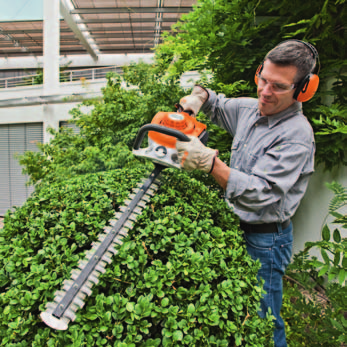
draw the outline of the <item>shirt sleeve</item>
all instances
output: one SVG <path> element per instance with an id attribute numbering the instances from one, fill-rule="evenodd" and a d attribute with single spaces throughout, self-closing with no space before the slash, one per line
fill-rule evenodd
<path id="1" fill-rule="evenodd" d="M 226 98 L 224 94 L 218 94 L 208 89 L 209 96 L 208 100 L 203 104 L 201 111 L 207 115 L 211 120 L 212 122 L 216 124 L 230 133 L 234 136 L 236 132 L 237 127 L 239 118 L 239 98 Z"/>
<path id="2" fill-rule="evenodd" d="M 250 174 L 245 173 L 232 168 L 228 180 L 226 190 L 226 198 L 232 202 L 236 202 L 244 211 L 255 212 L 276 203 L 283 198 L 302 176 L 308 177 L 314 171 L 310 161 L 312 149 L 301 143 L 286 143 L 269 149 L 265 154 L 258 158 Z"/>

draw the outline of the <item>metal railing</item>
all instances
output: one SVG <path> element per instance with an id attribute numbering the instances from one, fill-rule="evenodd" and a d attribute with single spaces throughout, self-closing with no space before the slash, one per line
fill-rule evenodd
<path id="1" fill-rule="evenodd" d="M 85 69 L 73 70 L 60 71 L 60 83 L 69 82 L 81 81 L 82 83 L 87 80 L 93 80 L 105 78 L 108 72 L 113 72 L 122 73 L 122 68 L 118 66 L 111 66 L 107 67 Z M 37 85 L 43 84 L 43 73 L 39 73 L 39 74 L 19 76 L 15 77 L 9 77 L 0 79 L 0 89 L 3 88 L 7 89 L 7 88 L 28 86 Z"/>

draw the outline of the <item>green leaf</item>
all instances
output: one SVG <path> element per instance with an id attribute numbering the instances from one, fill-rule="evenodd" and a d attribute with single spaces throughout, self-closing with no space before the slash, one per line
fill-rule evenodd
<path id="1" fill-rule="evenodd" d="M 334 262 L 334 266 L 338 266 L 340 262 L 341 252 L 337 250 L 335 253 L 334 259 L 333 264 Z"/>
<path id="2" fill-rule="evenodd" d="M 344 267 L 347 271 L 347 255 L 344 255 L 342 262 L 343 269 Z"/>
<path id="3" fill-rule="evenodd" d="M 322 237 L 324 241 L 329 241 L 330 239 L 330 230 L 327 225 L 328 224 L 325 224 L 322 231 Z"/>
<path id="4" fill-rule="evenodd" d="M 172 338 L 173 336 L 173 341 L 182 341 L 183 337 L 183 335 L 182 331 L 178 330 L 177 330 L 173 333 Z"/>
<path id="5" fill-rule="evenodd" d="M 135 307 L 134 303 L 132 302 L 128 302 L 126 305 L 126 310 L 129 312 L 133 312 Z"/>
<path id="6" fill-rule="evenodd" d="M 169 303 L 169 299 L 165 297 L 165 298 L 162 299 L 161 304 L 162 307 L 166 307 Z"/>
<path id="7" fill-rule="evenodd" d="M 326 266 L 323 266 L 321 270 L 319 271 L 318 276 L 322 276 L 328 271 L 330 267 L 328 265 L 324 265 Z"/>
<path id="8" fill-rule="evenodd" d="M 84 317 L 90 320 L 96 320 L 98 317 L 96 314 L 88 313 L 84 315 Z"/>
<path id="9" fill-rule="evenodd" d="M 344 281 L 345 281 L 347 272 L 343 269 L 340 269 L 338 276 L 338 278 L 340 285 L 343 285 Z"/>
<path id="10" fill-rule="evenodd" d="M 340 231 L 336 228 L 333 233 L 333 238 L 336 243 L 340 243 L 341 241 L 341 236 Z"/>
<path id="11" fill-rule="evenodd" d="M 321 254 L 326 264 L 329 265 L 330 263 L 330 259 L 326 251 L 322 248 L 321 250 Z"/>
<path id="12" fill-rule="evenodd" d="M 187 313 L 191 315 L 192 314 L 195 312 L 195 307 L 192 303 L 188 305 Z"/>

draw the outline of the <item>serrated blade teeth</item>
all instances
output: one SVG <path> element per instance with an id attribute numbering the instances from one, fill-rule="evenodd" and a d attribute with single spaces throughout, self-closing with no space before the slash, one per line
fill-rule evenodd
<path id="1" fill-rule="evenodd" d="M 124 227 L 119 231 L 119 235 L 117 236 L 126 237 L 128 234 L 129 228 L 125 227 Z"/>
<path id="2" fill-rule="evenodd" d="M 103 227 L 105 228 L 103 229 L 106 234 L 110 233 L 113 229 L 113 227 L 109 226 L 105 226 L 107 227 Z"/>
<path id="3" fill-rule="evenodd" d="M 102 260 L 108 263 L 108 264 L 112 263 L 111 256 L 112 258 L 112 253 L 108 252 L 107 252 L 102 256 Z"/>
<path id="4" fill-rule="evenodd" d="M 121 240 L 115 239 L 112 244 L 114 246 L 121 246 L 123 243 Z"/>
<path id="5" fill-rule="evenodd" d="M 117 219 L 112 219 L 109 221 L 110 225 L 114 227 L 118 221 Z"/>
<path id="6" fill-rule="evenodd" d="M 46 306 L 46 312 L 52 312 L 56 309 L 57 305 L 57 303 L 51 302 L 47 302 L 45 308 Z"/>
<path id="7" fill-rule="evenodd" d="M 60 290 L 58 291 L 56 291 L 54 295 L 54 302 L 60 302 L 61 300 L 65 294 L 65 292 Z"/>
<path id="8" fill-rule="evenodd" d="M 129 200 L 124 201 L 124 205 L 128 206 L 132 201 L 131 199 Z M 129 195 L 129 197 L 130 197 L 130 196 Z"/>
<path id="9" fill-rule="evenodd" d="M 75 297 L 73 301 L 74 305 L 78 306 L 80 309 L 84 307 L 83 306 L 85 305 L 85 302 L 81 299 L 79 297 Z M 85 295 L 84 296 L 85 298 Z"/>
<path id="10" fill-rule="evenodd" d="M 93 274 L 88 277 L 88 280 L 94 283 L 94 284 L 98 284 L 99 282 L 98 277 L 100 273 L 99 273 L 95 271 L 94 270 Z"/>
<path id="11" fill-rule="evenodd" d="M 72 322 L 73 321 L 76 319 L 76 315 L 75 314 L 71 309 L 70 307 L 69 309 L 64 312 L 64 317 L 65 317 L 69 318 Z"/>
<path id="12" fill-rule="evenodd" d="M 95 270 L 101 273 L 105 273 L 106 271 L 104 267 L 102 266 L 102 262 L 100 262 L 100 263 L 96 265 Z"/>
<path id="13" fill-rule="evenodd" d="M 142 198 L 143 201 L 149 202 L 151 198 L 151 197 L 146 194 L 146 196 L 145 194 Z"/>
<path id="14" fill-rule="evenodd" d="M 97 241 L 98 242 L 94 242 L 90 245 L 92 246 L 92 250 L 96 250 L 100 245 L 101 243 Z"/>
<path id="15" fill-rule="evenodd" d="M 115 245 L 122 245 L 123 243 L 121 238 L 118 237 L 121 235 L 119 235 L 113 240 L 112 244 Z"/>
<path id="16" fill-rule="evenodd" d="M 132 213 L 128 218 L 132 221 L 134 221 L 135 222 L 138 216 L 138 214 L 136 213 Z"/>
<path id="17" fill-rule="evenodd" d="M 134 188 L 132 191 L 135 196 L 140 190 L 140 188 Z"/>
<path id="18" fill-rule="evenodd" d="M 152 197 L 153 195 L 154 197 L 155 192 L 156 191 L 152 189 L 148 189 L 146 193 L 148 195 Z"/>
<path id="19" fill-rule="evenodd" d="M 120 211 L 124 213 L 128 211 L 130 211 L 130 209 L 126 206 L 121 206 L 120 209 Z"/>
<path id="20" fill-rule="evenodd" d="M 124 228 L 132 229 L 134 223 L 132 221 L 128 220 L 124 223 L 122 230 L 121 228 L 121 232 Z"/>
<path id="21" fill-rule="evenodd" d="M 90 296 L 92 293 L 92 291 L 87 285 L 86 283 L 81 289 L 82 292 L 88 296 Z"/>
<path id="22" fill-rule="evenodd" d="M 77 269 L 73 269 L 71 272 L 71 278 L 74 280 L 76 280 L 80 274 L 81 272 L 81 271 Z"/>
<path id="23" fill-rule="evenodd" d="M 78 268 L 82 270 L 83 270 L 86 265 L 87 265 L 88 261 L 84 259 L 82 261 L 81 259 L 78 263 Z"/>
<path id="24" fill-rule="evenodd" d="M 112 244 L 108 249 L 108 251 L 112 253 L 114 255 L 118 253 L 118 252 L 114 247 Z"/>
<path id="25" fill-rule="evenodd" d="M 146 201 L 147 200 L 143 199 L 140 201 L 139 202 L 137 206 L 142 208 L 143 210 L 147 205 L 146 206 Z"/>
<path id="26" fill-rule="evenodd" d="M 105 237 L 106 239 L 106 234 L 101 234 L 98 236 L 98 240 L 101 242 L 104 241 Z"/>
<path id="27" fill-rule="evenodd" d="M 140 206 L 138 206 L 134 208 L 133 213 L 140 214 L 142 213 L 143 208 Z"/>
<path id="28" fill-rule="evenodd" d="M 121 212 L 116 212 L 115 215 L 116 218 L 119 219 L 121 218 L 122 214 Z"/>
<path id="29" fill-rule="evenodd" d="M 63 289 L 64 291 L 68 291 L 72 286 L 74 282 L 71 280 L 65 280 L 63 283 Z"/>

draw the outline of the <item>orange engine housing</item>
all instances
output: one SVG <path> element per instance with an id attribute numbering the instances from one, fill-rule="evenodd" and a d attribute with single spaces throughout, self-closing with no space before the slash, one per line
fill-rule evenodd
<path id="1" fill-rule="evenodd" d="M 206 125 L 197 121 L 196 119 L 190 116 L 184 112 L 179 113 L 171 112 L 158 112 L 152 120 L 151 124 L 156 124 L 171 128 L 178 130 L 187 135 L 198 137 L 206 129 Z M 170 148 L 176 148 L 176 138 L 172 136 L 167 135 L 153 131 L 149 131 L 148 136 L 151 140 L 160 145 Z"/>

